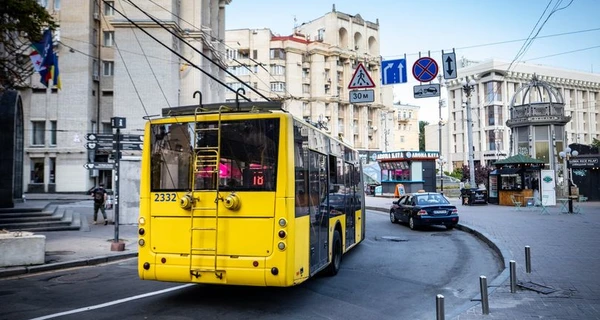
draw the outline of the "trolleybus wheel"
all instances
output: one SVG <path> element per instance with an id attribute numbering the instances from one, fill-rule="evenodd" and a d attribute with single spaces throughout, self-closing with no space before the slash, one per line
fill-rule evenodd
<path id="1" fill-rule="evenodd" d="M 340 234 L 338 230 L 335 230 L 333 237 L 332 256 L 332 260 L 327 270 L 327 274 L 331 276 L 336 275 L 339 271 L 341 263 L 342 257 L 342 243 Z"/>

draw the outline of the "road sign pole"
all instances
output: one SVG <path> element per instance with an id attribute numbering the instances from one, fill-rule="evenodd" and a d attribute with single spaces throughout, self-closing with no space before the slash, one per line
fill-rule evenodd
<path id="1" fill-rule="evenodd" d="M 118 127 L 116 130 L 116 157 L 115 186 L 115 205 L 114 203 L 115 209 L 115 230 L 114 243 L 119 243 L 119 208 L 120 204 L 119 202 L 120 180 L 120 161 L 119 157 L 120 151 L 120 130 Z"/>

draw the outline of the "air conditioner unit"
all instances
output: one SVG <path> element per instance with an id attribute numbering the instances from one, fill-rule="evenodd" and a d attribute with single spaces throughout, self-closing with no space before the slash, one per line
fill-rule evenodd
<path id="1" fill-rule="evenodd" d="M 99 75 L 93 75 L 93 80 L 95 81 L 99 81 Z"/>
<path id="2" fill-rule="evenodd" d="M 99 13 L 98 12 L 94 12 L 93 14 L 93 18 L 96 20 L 99 20 Z"/>

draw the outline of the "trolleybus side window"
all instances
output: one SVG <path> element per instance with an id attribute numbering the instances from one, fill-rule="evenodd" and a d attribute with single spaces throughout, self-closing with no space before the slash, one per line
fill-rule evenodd
<path id="1" fill-rule="evenodd" d="M 153 191 L 174 190 L 184 190 L 189 189 L 189 179 L 190 167 L 192 159 L 192 151 L 191 142 L 193 135 L 193 128 L 187 123 L 175 123 L 171 124 L 159 124 L 151 126 L 151 187 Z"/>

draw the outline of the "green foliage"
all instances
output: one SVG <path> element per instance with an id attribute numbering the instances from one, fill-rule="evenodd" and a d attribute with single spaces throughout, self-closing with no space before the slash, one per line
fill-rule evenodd
<path id="1" fill-rule="evenodd" d="M 483 183 L 483 184 L 487 186 L 488 182 L 489 173 L 491 172 L 491 168 L 487 167 L 484 167 L 480 165 L 476 165 L 475 168 L 475 183 L 478 185 Z M 463 177 L 466 181 L 470 181 L 470 171 L 469 166 L 465 165 L 463 165 L 462 169 L 463 173 Z"/>
<path id="2" fill-rule="evenodd" d="M 419 121 L 419 151 L 425 151 L 425 126 L 429 125 L 430 124 L 426 121 Z"/>
<path id="3" fill-rule="evenodd" d="M 22 32 L 26 38 L 32 42 L 36 42 L 41 40 L 43 29 L 47 27 L 54 29 L 57 27 L 50 14 L 34 0 L 2 0 L 0 4 L 0 34 L 5 34 L 8 32 Z"/>
<path id="4" fill-rule="evenodd" d="M 600 148 L 600 140 L 595 138 L 593 138 L 593 140 L 591 144 L 593 147 Z"/>

